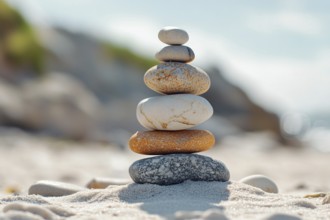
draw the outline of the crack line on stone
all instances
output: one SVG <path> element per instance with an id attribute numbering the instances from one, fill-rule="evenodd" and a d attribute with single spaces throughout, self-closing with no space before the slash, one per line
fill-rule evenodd
<path id="1" fill-rule="evenodd" d="M 140 113 L 144 116 L 145 120 L 155 128 L 156 128 L 155 124 L 147 117 L 142 108 L 142 104 L 140 107 Z"/>
<path id="2" fill-rule="evenodd" d="M 186 121 L 188 121 L 186 117 L 182 116 L 186 113 L 192 110 L 194 102 L 193 100 L 191 103 L 190 101 L 190 107 L 188 109 L 177 115 L 174 115 L 168 119 L 169 123 L 167 123 L 167 125 L 173 122 L 175 122 L 187 125 L 192 125 L 192 126 L 196 124 L 192 124 L 188 122 Z"/>

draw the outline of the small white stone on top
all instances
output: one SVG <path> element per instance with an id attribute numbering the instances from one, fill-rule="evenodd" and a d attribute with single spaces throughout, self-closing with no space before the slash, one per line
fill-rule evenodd
<path id="1" fill-rule="evenodd" d="M 158 36 L 159 40 L 163 42 L 164 43 L 171 45 L 180 45 L 184 44 L 189 41 L 189 36 L 187 32 L 185 30 L 175 27 L 170 26 L 166 26 L 160 30 Z"/>

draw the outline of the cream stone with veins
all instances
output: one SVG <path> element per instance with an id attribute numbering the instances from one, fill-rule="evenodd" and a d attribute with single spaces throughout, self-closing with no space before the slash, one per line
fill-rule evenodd
<path id="1" fill-rule="evenodd" d="M 213 113 L 213 109 L 211 105 L 207 100 L 202 97 L 194 95 L 188 94 L 175 94 L 177 95 L 172 95 L 153 97 L 145 99 L 140 102 L 137 107 L 137 118 L 140 124 L 144 127 L 151 130 L 181 130 L 191 128 L 200 124 L 204 122 L 211 117 Z"/>

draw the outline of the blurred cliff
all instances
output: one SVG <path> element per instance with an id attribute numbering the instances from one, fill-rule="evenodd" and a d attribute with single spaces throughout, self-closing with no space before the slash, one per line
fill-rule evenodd
<path id="1" fill-rule="evenodd" d="M 96 39 L 85 34 L 75 33 L 59 28 L 33 29 L 19 13 L 0 0 L 0 124 L 4 127 L 15 127 L 36 133 L 81 140 L 93 140 L 111 142 L 124 146 L 131 134 L 137 130 L 143 129 L 136 120 L 135 109 L 138 102 L 145 98 L 158 95 L 146 87 L 143 82 L 143 74 L 149 68 L 157 64 L 155 60 L 141 56 L 123 47 Z M 277 141 L 286 144 L 286 139 L 282 136 L 278 116 L 266 110 L 252 101 L 245 92 L 225 79 L 219 67 L 203 67 L 210 76 L 212 83 L 211 89 L 204 95 L 214 107 L 215 115 L 201 127 L 211 130 L 217 137 L 249 131 L 268 131 L 272 133 Z"/>

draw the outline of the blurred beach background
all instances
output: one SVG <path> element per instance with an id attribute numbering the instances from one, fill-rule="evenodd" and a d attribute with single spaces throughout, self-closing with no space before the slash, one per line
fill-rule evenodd
<path id="1" fill-rule="evenodd" d="M 165 26 L 176 26 L 187 30 L 191 38 L 187 44 L 194 50 L 196 57 L 192 64 L 201 67 L 211 76 L 212 87 L 204 96 L 214 106 L 214 116 L 198 128 L 210 130 L 216 136 L 220 154 L 222 145 L 237 145 L 245 150 L 263 150 L 272 148 L 291 149 L 303 148 L 322 152 L 326 157 L 330 151 L 330 60 L 330 2 L 325 0 L 217 1 L 179 1 L 169 0 L 165 2 L 146 0 L 141 1 L 113 0 L 0 0 L 0 124 L 1 148 L 6 149 L 15 141 L 48 138 L 68 141 L 74 145 L 103 145 L 110 151 L 116 149 L 131 155 L 126 144 L 131 135 L 138 130 L 143 130 L 136 120 L 135 110 L 138 102 L 145 98 L 158 95 L 143 84 L 143 73 L 157 63 L 153 55 L 164 46 L 157 38 L 158 31 Z M 0 167 L 5 174 L 8 167 Z M 29 146 L 32 152 L 34 146 Z"/>

